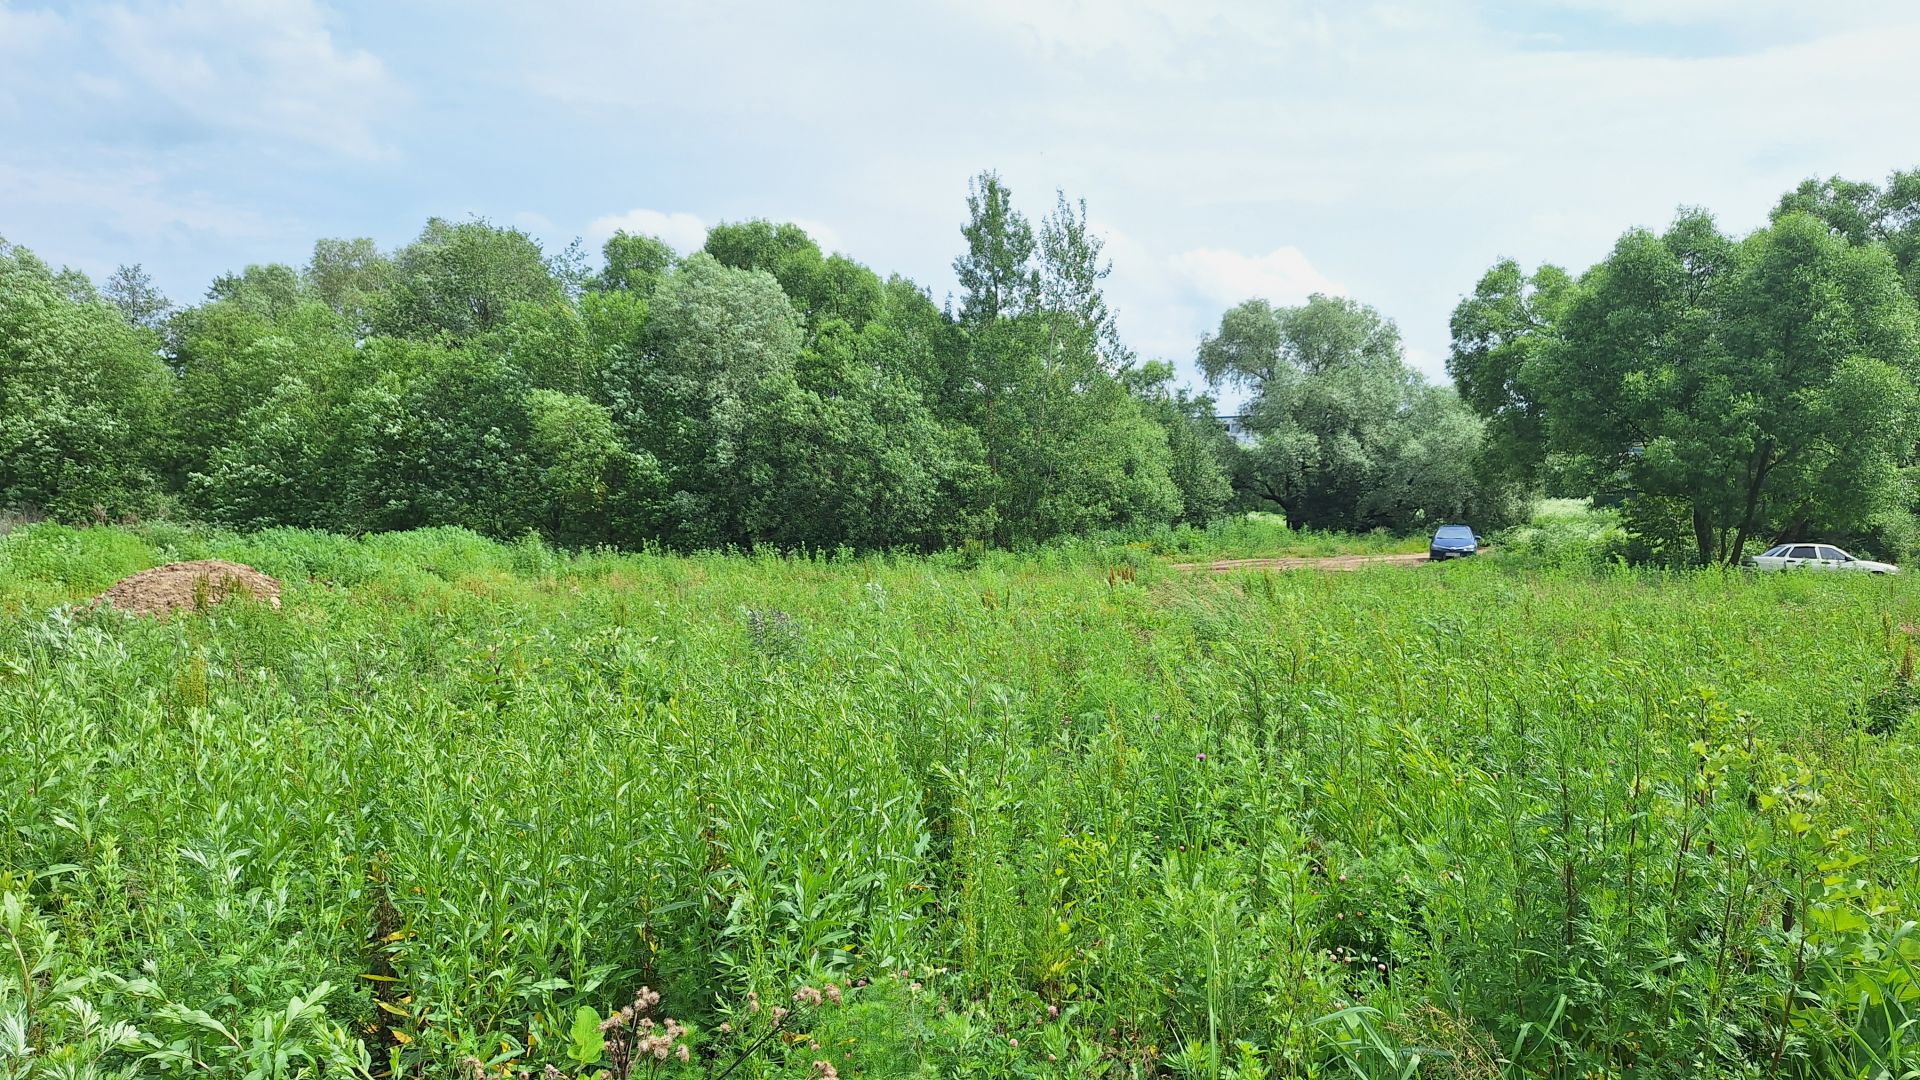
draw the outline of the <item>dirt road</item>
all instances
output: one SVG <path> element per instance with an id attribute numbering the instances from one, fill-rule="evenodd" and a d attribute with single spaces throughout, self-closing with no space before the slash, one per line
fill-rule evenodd
<path id="1" fill-rule="evenodd" d="M 1240 570 L 1258 570 L 1317 569 L 1327 571 L 1346 571 L 1385 565 L 1412 565 L 1427 562 L 1427 556 L 1422 553 L 1379 555 L 1352 555 L 1321 557 L 1294 557 L 1225 560 L 1208 563 L 1175 564 L 1175 569 L 1194 571 L 1225 572 Z"/>

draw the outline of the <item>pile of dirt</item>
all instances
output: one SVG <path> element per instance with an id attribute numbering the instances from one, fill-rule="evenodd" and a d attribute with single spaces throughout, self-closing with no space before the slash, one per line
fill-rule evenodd
<path id="1" fill-rule="evenodd" d="M 195 610 L 216 604 L 230 596 L 244 592 L 276 609 L 280 606 L 280 583 L 273 578 L 245 565 L 218 560 L 198 560 L 168 564 L 134 574 L 120 581 L 92 601 L 94 608 L 107 605 L 126 613 L 158 616 L 181 610 Z"/>

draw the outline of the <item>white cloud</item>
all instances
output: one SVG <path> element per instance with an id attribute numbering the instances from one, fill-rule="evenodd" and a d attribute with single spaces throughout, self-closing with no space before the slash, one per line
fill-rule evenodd
<path id="1" fill-rule="evenodd" d="M 1447 378 L 1445 370 L 1445 357 L 1436 355 L 1427 349 L 1413 345 L 1407 345 L 1404 350 L 1405 359 L 1410 366 L 1424 375 L 1437 381 L 1443 381 Z"/>
<path id="2" fill-rule="evenodd" d="M 42 46 L 62 29 L 63 23 L 60 17 L 53 12 L 44 10 L 19 10 L 0 0 L 0 55 L 26 54 Z"/>
<path id="3" fill-rule="evenodd" d="M 804 230 L 826 254 L 844 251 L 844 247 L 838 233 L 831 227 L 824 223 L 814 219 L 799 217 L 786 219 Z"/>
<path id="4" fill-rule="evenodd" d="M 1882 17 L 1889 13 L 1901 11 L 1908 0 L 1857 0 L 1841 5 L 1810 5 L 1801 0 L 1547 0 L 1550 6 L 1567 9 L 1589 11 L 1633 23 L 1679 25 L 1722 22 L 1726 23 L 1784 19 L 1831 26 Z"/>
<path id="5" fill-rule="evenodd" d="M 678 252 L 687 253 L 697 250 L 705 244 L 707 226 L 698 216 L 683 212 L 666 212 L 643 208 L 636 208 L 620 214 L 608 215 L 594 219 L 586 229 L 586 242 L 597 249 L 618 231 L 654 236 L 664 240 Z"/>
<path id="6" fill-rule="evenodd" d="M 198 191 L 174 191 L 174 177 L 160 169 L 138 167 L 90 171 L 60 170 L 34 171 L 0 163 L 0 205 L 32 209 L 37 217 L 85 219 L 140 242 L 141 247 L 159 243 L 167 237 L 192 234 L 251 241 L 283 238 L 288 232 L 287 222 L 267 218 L 257 211 L 224 203 Z"/>
<path id="7" fill-rule="evenodd" d="M 1332 42 L 1333 23 L 1322 13 L 1288 0 L 1257 3 L 1217 0 L 952 0 L 953 7 L 990 25 L 1011 30 L 1018 43 L 1046 55 L 1123 60 L 1140 71 L 1161 75 L 1206 76 L 1212 64 L 1210 56 L 1192 45 L 1206 38 L 1230 39 L 1240 46 L 1269 50 L 1323 47 Z"/>
<path id="8" fill-rule="evenodd" d="M 1287 246 L 1255 257 L 1224 249 L 1202 248 L 1179 253 L 1168 260 L 1174 272 L 1208 300 L 1228 306 L 1253 298 L 1264 299 L 1280 307 L 1301 304 L 1313 293 L 1343 295 L 1346 289 L 1326 276 L 1296 247 Z"/>
<path id="9" fill-rule="evenodd" d="M 363 158 L 386 152 L 375 132 L 376 122 L 403 94 L 379 58 L 364 50 L 342 48 L 335 42 L 321 8 L 312 0 L 177 0 L 166 5 L 110 6 L 91 14 L 86 31 L 108 63 L 88 76 L 96 93 L 118 85 L 137 111 L 155 109 L 171 117 L 214 130 L 290 139 Z"/>
<path id="10" fill-rule="evenodd" d="M 500 218 L 534 205 L 570 228 L 608 209 L 585 233 L 596 245 L 617 228 L 659 234 L 684 251 L 702 245 L 707 224 L 797 211 L 820 244 L 948 294 L 968 173 L 998 168 L 1031 219 L 1047 212 L 1055 186 L 1087 198 L 1116 265 L 1108 287 L 1127 339 L 1142 355 L 1186 360 L 1225 307 L 1255 295 L 1294 304 L 1316 289 L 1353 295 L 1396 319 L 1423 368 L 1447 352 L 1447 313 L 1495 257 L 1587 267 L 1629 226 L 1662 226 L 1680 203 L 1707 205 L 1735 232 L 1758 226 L 1777 195 L 1810 174 L 1873 179 L 1920 163 L 1908 138 L 1920 89 L 1920 7 L 1907 0 L 1859 0 L 1825 7 L 1784 0 L 962 0 L 895 10 L 876 0 L 822 6 L 573 0 L 557 6 L 486 0 L 424 4 L 463 12 L 444 40 L 410 42 L 390 54 L 441 121 L 412 135 L 423 150 L 403 174 L 346 161 L 293 169 L 279 159 L 291 140 L 363 153 L 391 140 L 386 107 L 360 96 L 360 76 L 393 100 L 395 73 L 362 51 L 320 0 L 221 0 L 0 0 L 0 159 L 97 193 L 101 204 L 0 201 L 0 228 L 51 236 L 56 215 L 102 234 L 122 226 L 115 172 L 159 171 L 129 194 L 138 216 L 202 238 L 206 262 L 237 266 L 274 253 L 211 239 L 217 200 L 271 215 L 314 214 L 304 236 L 398 232 L 397 216 L 457 205 Z"/>
<path id="11" fill-rule="evenodd" d="M 551 237 L 556 231 L 555 223 L 547 216 L 537 211 L 523 210 L 514 213 L 510 219 L 512 225 L 535 236 Z"/>

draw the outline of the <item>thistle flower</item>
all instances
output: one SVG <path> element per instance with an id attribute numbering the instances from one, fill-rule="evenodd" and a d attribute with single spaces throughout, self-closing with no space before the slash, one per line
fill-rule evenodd
<path id="1" fill-rule="evenodd" d="M 842 1004 L 842 991 L 835 983 L 828 983 L 824 988 L 824 992 L 827 999 L 830 1003 L 836 1006 Z"/>

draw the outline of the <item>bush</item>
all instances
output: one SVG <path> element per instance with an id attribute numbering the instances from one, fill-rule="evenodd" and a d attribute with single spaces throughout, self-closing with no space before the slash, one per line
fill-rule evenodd
<path id="1" fill-rule="evenodd" d="M 1630 540 L 1617 511 L 1593 509 L 1586 500 L 1557 499 L 1542 501 L 1531 522 L 1508 529 L 1497 535 L 1494 547 L 1503 557 L 1523 560 L 1536 565 L 1552 567 L 1599 567 L 1625 559 Z"/>

